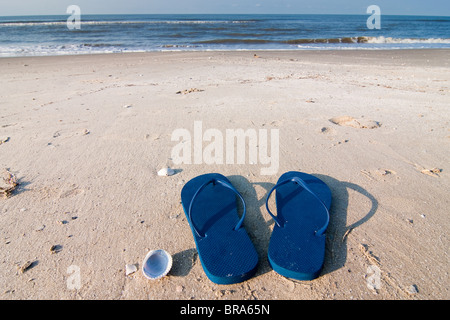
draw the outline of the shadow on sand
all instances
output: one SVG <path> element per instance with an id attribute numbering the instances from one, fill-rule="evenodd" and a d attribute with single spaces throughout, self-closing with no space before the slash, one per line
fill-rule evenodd
<path id="1" fill-rule="evenodd" d="M 330 221 L 327 233 L 326 252 L 324 265 L 322 275 L 329 273 L 344 267 L 347 257 L 347 244 L 346 233 L 358 227 L 366 222 L 376 213 L 378 206 L 378 202 L 375 197 L 363 188 L 353 183 L 341 181 L 325 175 L 313 174 L 315 176 L 325 182 L 329 187 L 332 193 L 332 202 L 330 212 Z M 265 205 L 266 198 L 268 193 L 275 184 L 269 183 L 251 183 L 245 178 L 241 176 L 231 176 L 229 179 L 245 199 L 247 207 L 247 215 L 245 225 L 246 229 L 252 240 L 259 255 L 260 261 L 259 269 L 257 275 L 261 275 L 272 270 L 268 261 L 267 252 L 270 240 L 271 232 L 274 222 L 271 218 L 266 221 L 265 216 L 267 217 Z M 349 198 L 349 189 L 358 192 L 369 200 L 371 204 L 370 210 L 359 220 L 347 226 Z M 255 186 L 263 187 L 266 192 L 262 198 L 258 199 Z"/>
<path id="2" fill-rule="evenodd" d="M 340 181 L 329 176 L 317 174 L 312 174 L 325 182 L 329 187 L 332 193 L 332 202 L 330 212 L 330 221 L 327 233 L 326 252 L 324 265 L 321 276 L 339 269 L 345 265 L 347 257 L 347 252 L 346 233 L 358 227 L 366 222 L 376 213 L 378 206 L 378 202 L 371 194 L 361 187 L 353 183 Z M 265 215 L 267 217 L 265 205 L 266 199 L 268 193 L 274 185 L 273 183 L 261 182 L 252 183 L 242 176 L 228 176 L 228 178 L 233 185 L 241 194 L 246 202 L 247 210 L 244 225 L 256 249 L 259 256 L 259 267 L 256 276 L 272 271 L 272 269 L 268 261 L 267 254 L 272 229 L 274 222 L 272 218 L 266 221 Z M 351 225 L 347 225 L 347 214 L 349 202 L 349 189 L 356 191 L 370 200 L 371 204 L 370 210 L 359 220 Z M 173 256 L 174 262 L 174 267 L 170 273 L 175 276 L 187 276 L 197 260 L 197 253 L 195 248 L 191 248 L 178 253 Z M 257 186 L 261 187 L 266 191 L 263 196 L 259 200 L 255 187 Z M 240 201 L 237 201 L 238 205 L 238 212 L 242 212 Z"/>

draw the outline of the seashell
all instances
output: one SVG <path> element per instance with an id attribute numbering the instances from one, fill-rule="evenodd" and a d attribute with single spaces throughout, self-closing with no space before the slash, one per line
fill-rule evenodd
<path id="1" fill-rule="evenodd" d="M 127 276 L 137 271 L 138 270 L 136 265 L 134 264 L 127 264 L 125 268 L 126 268 L 126 274 Z"/>
<path id="2" fill-rule="evenodd" d="M 165 276 L 170 270 L 172 266 L 172 256 L 163 249 L 159 249 L 157 250 L 153 250 L 147 253 L 146 257 L 144 259 L 142 266 L 142 271 L 145 277 L 151 280 L 156 280 L 161 278 Z"/>
<path id="3" fill-rule="evenodd" d="M 0 145 L 9 141 L 10 137 L 5 137 L 7 136 L 4 137 L 0 137 Z"/>
<path id="4" fill-rule="evenodd" d="M 169 168 L 164 168 L 158 171 L 158 176 L 170 176 L 175 174 L 175 171 L 173 169 Z"/>
<path id="5" fill-rule="evenodd" d="M 20 273 L 24 273 L 33 267 L 34 267 L 34 265 L 38 262 L 36 261 L 28 261 L 20 267 L 19 270 Z"/>

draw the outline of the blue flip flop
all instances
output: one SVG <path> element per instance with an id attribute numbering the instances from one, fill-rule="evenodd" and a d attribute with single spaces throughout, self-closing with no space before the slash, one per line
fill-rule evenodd
<path id="1" fill-rule="evenodd" d="M 322 270 L 325 253 L 326 230 L 329 222 L 329 211 L 331 203 L 331 192 L 328 186 L 321 180 L 309 174 L 291 171 L 284 174 L 280 177 L 277 183 L 268 194 L 266 202 L 266 209 L 275 222 L 269 244 L 268 254 L 269 262 L 274 271 L 286 277 L 298 280 L 311 280 L 317 278 Z M 268 203 L 270 196 L 276 189 L 276 203 L 277 213 L 276 217 L 270 210 Z"/>
<path id="2" fill-rule="evenodd" d="M 199 176 L 186 183 L 181 192 L 182 205 L 193 234 L 200 260 L 207 277 L 213 282 L 219 284 L 231 284 L 244 281 L 252 277 L 256 272 L 258 261 L 258 255 L 246 231 L 242 225 L 245 217 L 246 209 L 244 199 L 225 176 L 214 173 Z M 236 195 L 243 204 L 243 213 L 240 219 L 237 210 Z"/>

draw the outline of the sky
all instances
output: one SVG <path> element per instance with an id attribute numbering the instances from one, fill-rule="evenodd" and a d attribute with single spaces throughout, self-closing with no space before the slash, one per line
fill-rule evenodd
<path id="1" fill-rule="evenodd" d="M 0 16 L 25 15 L 65 15 L 68 5 L 79 5 L 82 14 L 204 14 L 208 13 L 215 14 L 225 13 L 244 14 L 366 14 L 367 8 L 371 5 L 379 5 L 382 14 L 391 15 L 421 15 L 450 16 L 450 0 L 444 0 L 37 0 L 0 0 Z"/>

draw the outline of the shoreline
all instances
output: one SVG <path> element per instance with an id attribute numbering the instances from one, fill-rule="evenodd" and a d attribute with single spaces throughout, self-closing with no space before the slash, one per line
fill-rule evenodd
<path id="1" fill-rule="evenodd" d="M 40 59 L 78 59 L 93 57 L 121 57 L 136 58 L 157 56 L 164 55 L 179 55 L 194 56 L 198 55 L 202 56 L 215 55 L 248 56 L 248 54 L 265 54 L 270 57 L 278 56 L 288 58 L 305 57 L 309 59 L 314 59 L 319 54 L 318 61 L 324 57 L 335 57 L 382 58 L 386 54 L 391 55 L 391 59 L 400 58 L 408 59 L 415 58 L 411 63 L 423 63 L 423 65 L 436 66 L 447 66 L 450 61 L 450 58 L 440 55 L 449 53 L 450 49 L 445 48 L 433 49 L 425 48 L 423 49 L 373 49 L 329 50 L 286 50 L 282 49 L 278 50 L 216 50 L 182 51 L 159 51 L 137 52 L 103 53 L 96 53 L 65 55 L 24 56 L 6 57 L 0 57 L 0 61 L 9 59 L 14 60 L 23 59 L 27 60 Z M 430 59 L 441 59 L 438 61 L 426 61 Z"/>
<path id="2" fill-rule="evenodd" d="M 0 245 L 0 299 L 168 299 L 258 300 L 349 299 L 421 300 L 449 298 L 447 250 L 449 246 L 447 214 L 449 179 L 450 60 L 449 49 L 402 50 L 234 51 L 185 51 L 1 58 L 0 63 L 0 139 L 0 170 L 6 168 L 18 178 L 19 186 L 8 199 L 0 199 L 0 230 L 3 241 Z M 226 176 L 243 196 L 247 204 L 247 215 L 244 224 L 258 253 L 260 263 L 256 276 L 244 283 L 222 286 L 211 283 L 206 277 L 196 253 L 194 241 L 180 202 L 181 187 L 191 179 L 206 172 L 219 172 Z M 298 282 L 281 277 L 270 268 L 266 254 L 274 222 L 265 209 L 265 197 L 280 175 L 292 170 L 313 174 L 328 184 L 333 195 L 324 270 L 317 280 Z M 211 162 L 204 157 L 196 163 L 174 163 L 173 148 L 181 141 L 171 139 L 177 129 L 188 131 L 195 140 L 195 125 L 201 122 L 203 153 L 210 142 L 203 135 L 210 128 L 226 137 L 227 130 L 279 131 L 277 172 L 264 176 L 260 171 L 268 166 L 258 159 L 253 162 L 246 156 L 243 163 L 226 164 L 224 149 L 222 161 Z M 167 277 L 157 281 L 147 281 L 140 270 L 143 259 L 150 249 L 164 249 L 173 255 L 173 268 Z M 167 165 L 177 171 L 173 176 L 161 177 L 156 173 Z M 130 264 L 138 265 L 138 272 L 126 276 L 125 267 Z M 81 283 L 70 282 L 78 275 Z M 21 272 L 28 261 L 32 265 Z"/>

